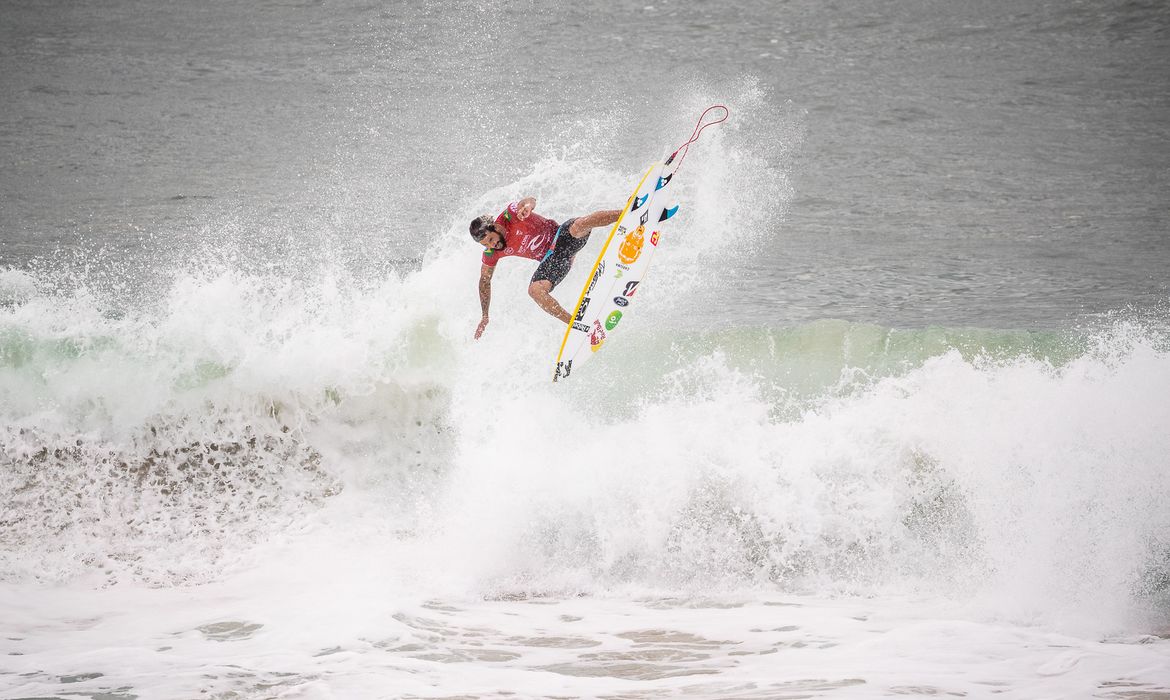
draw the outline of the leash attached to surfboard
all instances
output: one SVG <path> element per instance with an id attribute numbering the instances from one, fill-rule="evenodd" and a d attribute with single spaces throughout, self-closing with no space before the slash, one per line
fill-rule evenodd
<path id="1" fill-rule="evenodd" d="M 679 168 L 691 144 L 697 141 L 699 136 L 704 129 L 710 126 L 726 121 L 729 116 L 729 109 L 722 104 L 710 106 L 703 112 L 698 120 L 690 138 L 681 146 L 674 151 L 666 160 L 664 164 L 669 166 L 673 160 L 681 151 L 682 155 L 679 159 L 679 163 L 675 167 L 675 172 Z M 704 123 L 707 116 L 710 112 L 717 109 L 723 111 L 723 116 L 718 119 Z"/>
<path id="2" fill-rule="evenodd" d="M 578 300 L 558 353 L 553 381 L 568 377 L 573 370 L 599 350 L 622 320 L 648 268 L 650 260 L 660 241 L 659 225 L 672 217 L 679 210 L 679 205 L 670 201 L 667 191 L 691 146 L 706 127 L 726 121 L 730 111 L 722 104 L 709 107 L 701 115 L 689 139 L 676 149 L 662 162 L 655 163 L 646 172 L 628 199 L 604 244 Z M 708 121 L 706 116 L 714 110 L 723 110 L 720 118 Z M 621 236 L 620 245 L 611 246 L 616 236 Z"/>

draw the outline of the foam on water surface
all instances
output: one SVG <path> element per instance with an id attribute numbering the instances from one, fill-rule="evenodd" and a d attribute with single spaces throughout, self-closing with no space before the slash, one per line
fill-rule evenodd
<path id="1" fill-rule="evenodd" d="M 263 605 L 237 598 L 222 585 L 198 595 L 172 590 L 87 592 L 43 609 L 36 593 L 20 606 L 4 603 L 11 633 L 4 639 L 7 697 L 41 697 L 58 693 L 94 697 L 183 697 L 200 693 L 216 697 L 346 698 L 407 697 L 657 697 L 664 693 L 677 696 L 750 698 L 927 695 L 958 697 L 1155 697 L 1170 690 L 1164 672 L 1168 642 L 1144 637 L 1092 640 L 1026 627 L 951 617 L 938 600 L 886 597 L 875 600 L 785 596 L 574 598 L 527 597 L 489 600 L 433 600 L 404 605 L 373 599 L 374 586 L 349 584 L 337 594 L 361 597 L 361 614 L 320 598 L 319 591 L 288 584 L 272 586 Z"/>

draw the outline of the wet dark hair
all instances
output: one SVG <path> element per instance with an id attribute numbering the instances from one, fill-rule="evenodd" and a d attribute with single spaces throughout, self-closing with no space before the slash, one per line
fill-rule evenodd
<path id="1" fill-rule="evenodd" d="M 479 244 L 489 231 L 494 223 L 494 219 L 489 215 L 482 215 L 471 221 L 469 228 L 471 238 Z"/>

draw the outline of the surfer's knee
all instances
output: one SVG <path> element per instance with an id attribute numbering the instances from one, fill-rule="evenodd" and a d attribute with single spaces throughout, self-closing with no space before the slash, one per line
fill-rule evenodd
<path id="1" fill-rule="evenodd" d="M 596 214 L 592 214 L 576 219 L 570 226 L 569 233 L 574 238 L 581 238 L 588 235 L 596 224 L 592 220 Z"/>
<path id="2" fill-rule="evenodd" d="M 551 282 L 544 280 L 530 282 L 528 292 L 531 297 L 539 303 L 545 298 L 547 297 L 551 289 Z"/>
<path id="3" fill-rule="evenodd" d="M 616 222 L 621 213 L 621 210 L 599 210 L 578 218 L 574 221 L 570 227 L 570 234 L 575 238 L 580 238 L 589 234 L 594 227 L 603 226 L 607 226 Z"/>

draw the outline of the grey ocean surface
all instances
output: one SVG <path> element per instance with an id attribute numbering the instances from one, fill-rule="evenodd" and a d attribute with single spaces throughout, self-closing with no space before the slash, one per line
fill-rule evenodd
<path id="1" fill-rule="evenodd" d="M 1164 318 L 1170 247 L 1170 6 L 1163 2 L 755 2 L 473 3 L 12 1 L 0 5 L 0 267 L 39 270 L 67 265 L 102 268 L 147 284 L 160 262 L 198 255 L 231 225 L 245 227 L 242 257 L 279 264 L 312 249 L 365 274 L 414 262 L 479 193 L 521 177 L 542 154 L 589 143 L 588 120 L 603 114 L 619 132 L 605 152 L 615 167 L 637 170 L 675 135 L 654 131 L 662 102 L 680 91 L 711 92 L 746 79 L 758 84 L 790 143 L 759 143 L 771 166 L 790 174 L 792 196 L 767 217 L 758 252 L 734 259 L 739 304 L 727 314 L 732 325 L 792 324 L 828 318 L 887 325 L 1056 329 L 1111 311 Z M 615 105 L 617 93 L 642 96 Z"/>

